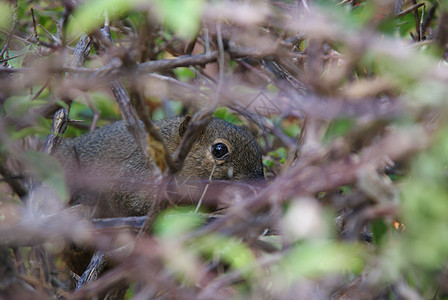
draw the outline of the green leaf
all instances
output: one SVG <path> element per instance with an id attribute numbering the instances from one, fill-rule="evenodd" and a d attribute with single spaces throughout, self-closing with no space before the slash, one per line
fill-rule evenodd
<path id="1" fill-rule="evenodd" d="M 9 60 L 8 59 L 8 64 L 12 66 L 14 68 L 21 68 L 23 63 L 23 61 L 27 53 L 28 53 L 32 50 L 32 46 L 30 45 L 17 50 L 8 50 L 8 56 L 11 57 L 17 57 Z M 6 55 L 5 53 L 4 59 L 6 59 Z"/>
<path id="2" fill-rule="evenodd" d="M 34 151 L 25 152 L 25 159 L 29 167 L 33 177 L 44 183 L 55 190 L 60 198 L 61 199 L 66 199 L 67 193 L 63 172 L 62 168 L 59 163 L 55 158 L 50 156 L 46 153 Z"/>
<path id="3" fill-rule="evenodd" d="M 155 2 L 156 16 L 163 20 L 166 25 L 176 33 L 182 37 L 187 38 L 193 33 L 197 32 L 200 24 L 204 0 L 156 0 Z"/>
<path id="4" fill-rule="evenodd" d="M 301 131 L 301 127 L 297 124 L 296 123 L 292 124 L 289 124 L 283 128 L 284 133 L 290 137 L 295 137 L 299 135 Z"/>
<path id="5" fill-rule="evenodd" d="M 173 238 L 189 231 L 199 226 L 204 223 L 204 218 L 199 214 L 194 212 L 194 208 L 188 207 L 178 207 L 171 209 L 167 210 L 160 214 L 156 219 L 154 226 L 154 232 L 159 236 L 167 238 Z"/>
<path id="6" fill-rule="evenodd" d="M 108 119 L 116 119 L 120 116 L 118 108 L 114 100 L 108 94 L 101 92 L 91 92 L 88 94 L 88 98 L 95 109 L 99 112 L 101 117 Z M 71 109 L 70 113 L 73 118 L 77 118 L 77 116 L 85 119 L 93 117 L 93 112 L 89 104 L 86 100 L 86 97 L 82 96 L 75 99 L 77 106 L 75 110 Z"/>
<path id="7" fill-rule="evenodd" d="M 79 33 L 78 27 L 84 32 L 88 33 L 96 28 L 100 28 L 104 22 L 104 16 L 106 12 L 110 19 L 126 16 L 132 8 L 136 7 L 140 4 L 146 4 L 145 0 L 130 0 L 126 1 L 118 0 L 95 0 L 85 2 L 78 8 L 74 14 L 74 20 L 70 21 L 68 28 L 69 34 Z M 186 38 L 192 33 L 197 32 L 200 24 L 202 9 L 204 0 L 191 0 L 187 1 L 177 0 L 153 0 L 151 8 L 155 9 L 155 16 L 164 21 L 166 26 L 182 37 Z"/>
<path id="8" fill-rule="evenodd" d="M 323 141 L 327 142 L 331 141 L 333 138 L 342 136 L 348 133 L 354 126 L 354 120 L 350 119 L 340 119 L 332 122 L 329 127 L 325 135 Z"/>
<path id="9" fill-rule="evenodd" d="M 272 168 L 274 166 L 275 162 L 273 160 L 267 159 L 263 159 L 263 164 L 267 167 Z"/>
<path id="10" fill-rule="evenodd" d="M 0 2 L 0 28 L 6 29 L 10 29 L 12 22 L 12 18 L 13 14 L 14 14 L 12 5 L 8 4 L 4 2 Z"/>
<path id="11" fill-rule="evenodd" d="M 352 188 L 349 186 L 340 186 L 339 188 L 341 192 L 342 195 L 346 195 L 351 192 Z"/>
<path id="12" fill-rule="evenodd" d="M 234 238 L 215 235 L 211 235 L 202 238 L 196 241 L 192 244 L 193 250 L 196 250 L 212 259 L 218 258 L 222 261 L 228 264 L 235 269 L 246 270 L 255 264 L 256 259 L 251 250 L 241 242 Z"/>
<path id="13" fill-rule="evenodd" d="M 214 111 L 214 117 L 222 119 L 230 123 L 237 125 L 242 125 L 243 123 L 235 114 L 231 113 L 227 107 L 220 107 Z"/>
<path id="14" fill-rule="evenodd" d="M 181 68 L 177 68 L 173 70 L 174 73 L 178 79 L 184 82 L 187 82 L 191 80 L 189 79 L 193 79 L 195 78 L 195 74 L 188 68 L 187 67 L 183 67 Z"/>
<path id="15" fill-rule="evenodd" d="M 395 25 L 397 25 L 401 36 L 404 37 L 409 36 L 409 32 L 414 31 L 415 34 L 415 18 L 414 14 L 407 14 L 399 19 L 399 22 Z"/>
<path id="16" fill-rule="evenodd" d="M 280 264 L 280 268 L 275 275 L 288 281 L 294 281 L 300 279 L 304 276 L 309 277 L 319 276 L 327 274 L 339 273 L 343 273 L 348 271 L 357 273 L 362 269 L 363 261 L 361 256 L 362 252 L 362 248 L 355 244 L 328 242 L 316 242 L 310 243 L 306 243 L 300 244 L 293 248 Z"/>
<path id="17" fill-rule="evenodd" d="M 407 260 L 402 267 L 407 268 L 414 266 L 422 267 L 428 270 L 438 270 L 441 265 L 445 264 L 448 253 L 448 240 L 442 238 L 448 230 L 448 202 L 447 175 L 446 171 L 447 162 L 446 155 L 448 152 L 448 137 L 446 134 L 448 128 L 439 131 L 439 135 L 432 147 L 427 151 L 419 155 L 414 161 L 409 180 L 402 185 L 402 208 L 403 222 L 405 226 L 403 233 L 404 241 L 401 243 L 399 251 Z"/>
<path id="18" fill-rule="evenodd" d="M 281 163 L 284 163 L 286 160 L 287 155 L 287 151 L 284 147 L 280 147 L 273 151 L 269 152 L 268 154 L 269 156 L 279 158 Z"/>
<path id="19" fill-rule="evenodd" d="M 377 219 L 372 223 L 373 241 L 375 245 L 380 246 L 383 244 L 385 236 L 387 232 L 388 227 L 386 224 L 383 219 Z"/>
<path id="20" fill-rule="evenodd" d="M 108 18 L 111 19 L 126 15 L 132 7 L 142 1 L 134 0 L 129 0 L 125 1 L 121 0 L 94 0 L 83 2 L 75 12 L 74 14 L 74 18 L 70 20 L 68 27 L 68 33 L 72 34 L 84 32 L 88 33 L 97 28 L 103 27 L 105 13 L 107 13 Z"/>
<path id="21" fill-rule="evenodd" d="M 17 118 L 23 117 L 27 114 L 30 109 L 34 108 L 38 108 L 48 104 L 48 101 L 38 100 L 31 101 L 28 95 L 24 96 L 15 96 L 11 97 L 6 100 L 4 105 L 5 107 L 5 111 L 10 117 Z"/>

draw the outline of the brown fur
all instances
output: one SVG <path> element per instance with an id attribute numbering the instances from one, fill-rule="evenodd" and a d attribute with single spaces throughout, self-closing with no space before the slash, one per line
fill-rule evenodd
<path id="1" fill-rule="evenodd" d="M 152 173 L 145 159 L 125 125 L 124 121 L 118 121 L 98 129 L 93 132 L 74 139 L 67 139 L 62 142 L 56 156 L 62 163 L 67 172 L 69 187 L 73 196 L 72 204 L 81 204 L 100 205 L 100 213 L 96 213 L 96 217 L 146 215 L 157 188 L 151 185 Z M 196 141 L 188 155 L 178 176 L 187 179 L 208 179 L 216 162 L 212 179 L 245 181 L 246 180 L 264 178 L 261 152 L 260 148 L 253 139 L 244 129 L 214 117 Z M 175 151 L 180 142 L 189 118 L 181 117 L 166 119 L 155 123 L 171 154 Z M 231 152 L 227 160 L 215 160 L 211 153 L 211 146 L 218 142 L 225 143 Z"/>

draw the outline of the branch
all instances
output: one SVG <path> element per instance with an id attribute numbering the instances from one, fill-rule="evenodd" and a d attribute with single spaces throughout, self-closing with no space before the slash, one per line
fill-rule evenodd
<path id="1" fill-rule="evenodd" d="M 168 69 L 176 68 L 181 67 L 187 67 L 191 65 L 204 65 L 216 61 L 217 57 L 217 53 L 216 51 L 206 54 L 197 55 L 181 56 L 175 59 L 165 59 L 154 61 L 147 62 L 139 64 L 136 69 L 137 73 L 152 73 Z"/>
<path id="2" fill-rule="evenodd" d="M 282 203 L 288 199 L 311 195 L 319 192 L 331 190 L 343 185 L 351 184 L 357 181 L 359 172 L 367 166 L 377 168 L 382 168 L 386 157 L 393 160 L 399 159 L 418 151 L 422 150 L 428 146 L 429 139 L 424 139 L 425 135 L 424 131 L 420 126 L 413 130 L 405 131 L 393 131 L 388 133 L 380 140 L 369 147 L 364 148 L 362 155 L 358 156 L 350 155 L 340 159 L 315 166 L 312 158 L 307 162 L 307 157 L 302 156 L 296 163 L 294 167 L 284 174 L 279 176 L 257 195 L 234 206 L 231 210 L 241 212 L 238 214 L 228 214 L 215 222 L 197 231 L 192 236 L 202 235 L 212 232 L 221 232 L 227 228 L 238 225 L 243 221 L 242 217 L 248 214 L 255 215 L 260 212 L 273 203 Z"/>
<path id="3" fill-rule="evenodd" d="M 67 128 L 69 120 L 68 115 L 68 109 L 63 108 L 58 110 L 54 116 L 53 121 L 51 125 L 51 134 L 47 136 L 47 139 L 44 147 L 43 152 L 47 153 L 52 156 L 57 150 L 62 139 L 62 136 L 65 132 Z"/>

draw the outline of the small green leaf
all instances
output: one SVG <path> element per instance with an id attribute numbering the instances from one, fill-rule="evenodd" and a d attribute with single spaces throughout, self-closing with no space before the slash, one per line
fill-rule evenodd
<path id="1" fill-rule="evenodd" d="M 6 100 L 4 105 L 5 107 L 5 111 L 10 117 L 14 117 L 18 118 L 26 115 L 30 109 L 35 108 L 39 108 L 49 103 L 43 100 L 37 100 L 31 101 L 28 95 L 24 96 L 15 96 L 11 97 Z"/>
<path id="2" fill-rule="evenodd" d="M 263 164 L 267 167 L 272 168 L 274 166 L 275 162 L 273 160 L 267 159 L 263 159 Z"/>
<path id="3" fill-rule="evenodd" d="M 8 64 L 14 68 L 21 68 L 23 65 L 23 61 L 27 53 L 28 53 L 32 50 L 32 46 L 30 45 L 17 50 L 8 50 L 8 56 L 11 57 L 16 57 L 8 60 Z M 6 54 L 4 58 L 6 59 Z"/>
<path id="4" fill-rule="evenodd" d="M 75 12 L 74 14 L 74 18 L 70 20 L 68 27 L 68 32 L 72 34 L 84 32 L 88 33 L 97 28 L 101 28 L 104 23 L 105 12 L 110 20 L 127 14 L 130 9 L 141 1 L 135 0 L 121 1 L 123 0 L 93 0 L 89 1 L 83 2 Z"/>
<path id="5" fill-rule="evenodd" d="M 197 32 L 200 24 L 204 0 L 191 0 L 187 1 L 181 0 L 156 0 L 154 2 L 157 15 L 160 19 L 164 20 L 165 24 L 176 33 L 184 38 L 188 38 L 193 33 Z"/>
<path id="6" fill-rule="evenodd" d="M 302 276 L 310 277 L 339 272 L 359 272 L 362 268 L 363 263 L 361 258 L 362 248 L 355 244 L 331 242 L 316 242 L 300 244 L 293 248 L 280 265 L 279 276 L 288 280 L 296 280 L 302 278 Z"/>
<path id="7" fill-rule="evenodd" d="M 191 79 L 193 79 L 195 78 L 195 74 L 188 68 L 184 67 L 180 68 L 177 68 L 173 70 L 174 73 L 178 79 L 182 81 L 187 82 Z"/>
<path id="8" fill-rule="evenodd" d="M 301 132 L 301 127 L 297 124 L 293 123 L 295 124 L 289 124 L 283 128 L 284 133 L 290 137 L 294 137 L 298 136 Z"/>
<path id="9" fill-rule="evenodd" d="M 167 238 L 172 238 L 178 236 L 191 230 L 199 226 L 204 223 L 204 218 L 199 214 L 194 212 L 194 208 L 188 207 L 179 207 L 167 210 L 160 214 L 157 218 L 154 225 L 154 232 L 159 236 Z"/>
<path id="10" fill-rule="evenodd" d="M 339 120 L 334 120 L 330 125 L 324 137 L 324 141 L 328 142 L 332 140 L 333 138 L 342 136 L 348 133 L 354 126 L 354 121 L 350 119 L 337 119 Z"/>
<path id="11" fill-rule="evenodd" d="M 380 219 L 376 219 L 372 224 L 373 241 L 375 245 L 380 246 L 383 244 L 385 236 L 387 232 L 388 227 L 384 221 L 385 220 Z"/>
<path id="12" fill-rule="evenodd" d="M 347 186 L 340 186 L 339 188 L 342 194 L 343 195 L 347 195 L 352 189 L 351 187 Z"/>
<path id="13" fill-rule="evenodd" d="M 231 113 L 227 107 L 220 107 L 214 111 L 214 117 L 222 119 L 230 123 L 237 125 L 242 125 L 243 123 L 235 114 Z"/>
<path id="14" fill-rule="evenodd" d="M 0 2 L 0 28 L 6 29 L 10 29 L 12 21 L 12 17 L 14 14 L 12 5 L 8 4 L 4 2 Z"/>
<path id="15" fill-rule="evenodd" d="M 284 147 L 280 147 L 273 151 L 269 152 L 268 155 L 275 158 L 279 158 L 281 163 L 284 163 L 286 160 L 287 155 L 287 151 Z"/>
<path id="16" fill-rule="evenodd" d="M 25 153 L 25 159 L 29 167 L 33 177 L 44 183 L 48 186 L 54 189 L 60 198 L 61 199 L 66 199 L 67 193 L 63 172 L 62 168 L 56 159 L 43 152 L 30 151 Z"/>
<path id="17" fill-rule="evenodd" d="M 249 248 L 241 242 L 234 238 L 215 235 L 211 235 L 200 239 L 192 244 L 193 248 L 212 259 L 218 258 L 222 261 L 228 264 L 235 269 L 245 269 L 255 264 L 255 257 Z"/>

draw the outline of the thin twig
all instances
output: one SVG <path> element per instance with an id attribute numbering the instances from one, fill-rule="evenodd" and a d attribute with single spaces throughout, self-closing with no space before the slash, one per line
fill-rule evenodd
<path id="1" fill-rule="evenodd" d="M 31 99 L 32 100 L 34 100 L 38 98 L 48 85 L 51 81 L 51 77 L 49 77 L 42 87 L 41 87 Z"/>
<path id="2" fill-rule="evenodd" d="M 44 27 L 40 24 L 37 25 L 48 34 L 57 44 L 62 45 L 62 41 L 57 37 L 52 34 Z"/>
<path id="3" fill-rule="evenodd" d="M 414 3 L 413 5 L 402 11 L 397 14 L 398 17 L 404 16 L 412 12 L 414 12 L 414 14 L 417 10 L 417 15 L 418 13 L 417 9 L 426 4 L 424 3 Z M 419 24 L 419 22 L 416 23 Z M 417 16 L 418 18 L 418 14 Z"/>
<path id="4" fill-rule="evenodd" d="M 190 65 L 204 65 L 216 61 L 217 54 L 216 52 L 212 52 L 208 54 L 195 55 L 185 56 L 181 56 L 175 59 L 163 59 L 155 61 L 146 62 L 138 65 L 136 69 L 138 73 L 151 73 L 167 69 L 171 69 L 179 67 L 187 67 Z"/>
<path id="5" fill-rule="evenodd" d="M 12 59 L 13 59 L 26 55 L 24 54 L 20 54 L 12 57 L 10 57 L 0 60 L 0 63 L 6 62 Z"/>
<path id="6" fill-rule="evenodd" d="M 422 28 L 422 34 L 424 35 L 426 32 L 435 15 L 436 11 L 438 7 L 438 1 L 434 1 L 431 5 L 431 6 L 423 21 Z"/>
<path id="7" fill-rule="evenodd" d="M 414 15 L 415 25 L 417 37 L 416 36 L 417 42 L 420 42 L 422 38 L 421 32 L 420 21 L 420 17 L 418 11 L 418 7 L 416 7 L 414 10 Z M 417 6 L 417 1 L 416 0 L 412 0 L 413 6 Z M 419 3 L 422 4 L 424 5 L 424 3 Z"/>
<path id="8" fill-rule="evenodd" d="M 17 0 L 14 0 L 13 2 L 14 8 L 13 23 L 12 25 L 6 41 L 1 51 L 0 52 L 0 58 L 2 58 L 9 46 L 9 44 L 13 35 L 13 33 L 17 24 L 18 20 L 18 11 Z"/>
<path id="9" fill-rule="evenodd" d="M 39 37 L 37 30 L 37 25 L 34 13 L 34 10 L 31 6 L 31 12 L 33 23 L 34 35 L 36 40 L 37 46 L 37 51 L 40 55 L 41 51 L 41 47 Z"/>
<path id="10" fill-rule="evenodd" d="M 95 252 L 86 270 L 82 275 L 76 284 L 76 288 L 75 291 L 76 291 L 80 290 L 83 286 L 97 279 L 100 273 L 104 268 L 106 264 L 106 258 L 104 252 L 100 251 L 95 251 Z"/>

